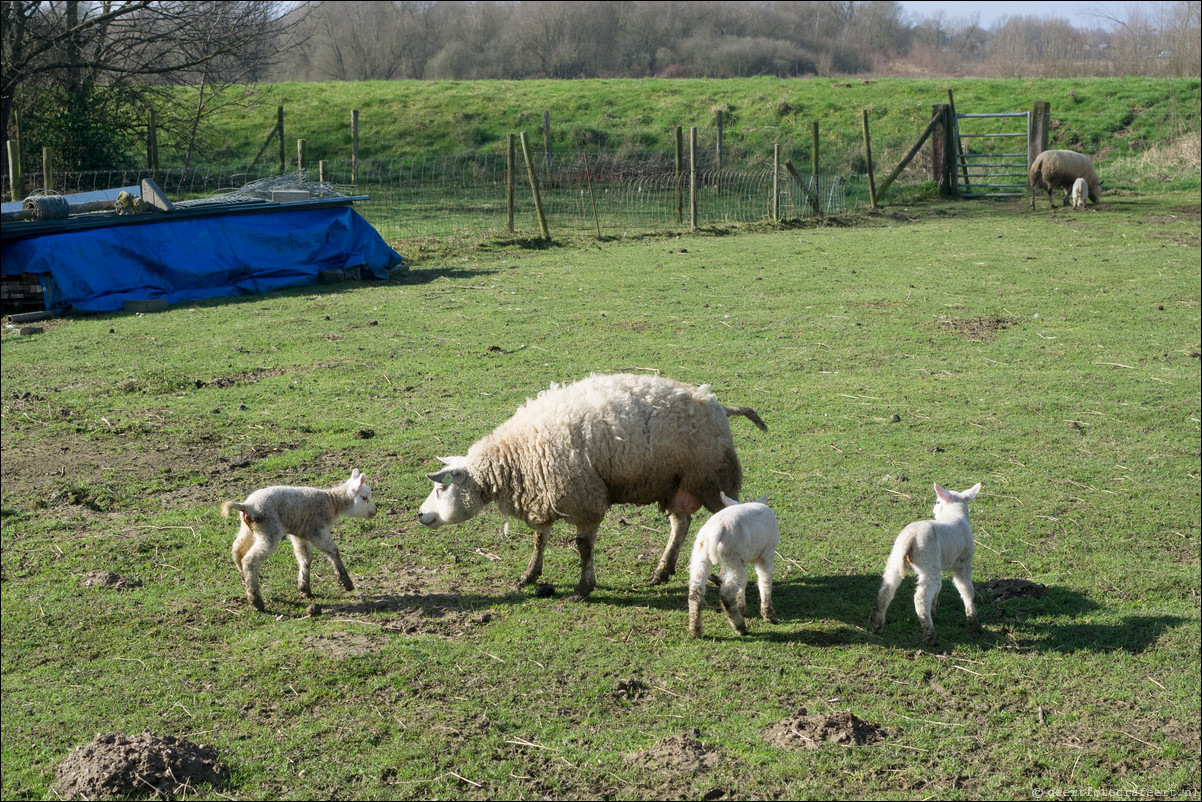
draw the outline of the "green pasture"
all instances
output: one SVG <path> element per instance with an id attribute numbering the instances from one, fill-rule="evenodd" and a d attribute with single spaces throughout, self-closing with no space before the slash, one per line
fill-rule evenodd
<path id="1" fill-rule="evenodd" d="M 2 338 L 2 691 L 0 797 L 52 800 L 56 765 L 100 732 L 159 733 L 213 746 L 230 771 L 228 782 L 182 791 L 192 799 L 502 799 L 1097 798 L 1136 793 L 1198 799 L 1200 763 L 1200 229 L 1198 192 L 1113 192 L 1084 213 L 1014 202 L 932 203 L 783 229 L 708 228 L 692 235 L 489 241 L 469 250 L 401 250 L 414 267 L 385 282 L 328 285 L 175 306 L 161 314 L 113 314 L 45 321 L 29 336 L 7 328 Z M 552 596 L 512 588 L 530 555 L 529 531 L 491 511 L 461 526 L 429 532 L 415 522 L 438 456 L 460 454 L 542 388 L 598 372 L 654 372 L 711 387 L 722 402 L 755 407 L 770 429 L 732 420 L 747 496 L 769 495 L 783 529 L 774 584 L 779 625 L 763 623 L 754 586 L 748 591 L 749 636 L 735 636 L 710 592 L 701 640 L 687 638 L 686 554 L 669 584 L 647 585 L 668 531 L 655 508 L 613 507 L 598 536 L 597 589 L 587 603 L 565 602 L 579 571 L 570 527 L 556 527 L 542 578 Z M 333 530 L 356 590 L 342 591 L 327 564 L 314 560 L 313 600 L 298 596 L 291 550 L 283 546 L 264 568 L 265 614 L 247 606 L 228 552 L 236 527 L 217 507 L 268 484 L 331 485 L 364 470 L 381 509 L 373 521 L 343 520 Z M 935 617 L 939 647 L 924 647 L 906 579 L 878 637 L 866 628 L 890 543 L 906 522 L 930 516 L 934 482 L 961 490 L 982 482 L 972 509 L 982 636 L 974 639 L 950 586 Z M 769 742 L 767 732 L 800 714 L 850 714 L 885 733 L 869 743 Z M 705 759 L 657 761 L 655 748 L 685 742 Z M 1005 583 L 1029 591 L 1009 599 L 988 590 Z"/>

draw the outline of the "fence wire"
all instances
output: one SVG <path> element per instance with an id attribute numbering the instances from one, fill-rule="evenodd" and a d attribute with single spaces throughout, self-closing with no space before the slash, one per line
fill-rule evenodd
<path id="1" fill-rule="evenodd" d="M 843 213 L 847 208 L 847 179 L 832 175 L 791 175 L 782 167 L 775 176 L 771 163 L 728 167 L 698 166 L 694 188 L 687 163 L 678 172 L 672 154 L 539 154 L 534 168 L 549 232 L 600 233 L 606 236 L 691 229 L 693 197 L 698 228 L 741 223 L 800 220 Z M 369 196 L 354 206 L 391 243 L 418 238 L 540 235 L 530 176 L 520 155 L 511 170 L 503 153 L 437 157 L 420 157 L 383 161 L 326 161 L 326 181 L 347 196 Z M 189 169 L 119 169 L 55 176 L 55 192 L 64 193 L 138 185 L 143 178 L 153 178 L 173 202 L 226 194 L 279 175 L 275 164 L 251 167 L 214 165 Z M 306 172 L 314 181 L 319 177 L 313 163 Z M 509 197 L 511 182 L 513 196 L 511 229 Z"/>

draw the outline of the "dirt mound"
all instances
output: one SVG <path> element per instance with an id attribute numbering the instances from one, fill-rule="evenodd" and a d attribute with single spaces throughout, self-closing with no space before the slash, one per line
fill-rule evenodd
<path id="1" fill-rule="evenodd" d="M 774 724 L 765 732 L 765 739 L 771 744 L 786 748 L 799 748 L 816 749 L 826 742 L 847 746 L 863 746 L 884 740 L 887 736 L 886 731 L 878 726 L 863 721 L 849 712 L 840 711 L 824 715 L 808 715 L 805 708 L 801 708 L 797 715 Z"/>
<path id="2" fill-rule="evenodd" d="M 662 740 L 648 749 L 628 755 L 630 762 L 637 766 L 656 771 L 668 771 L 686 773 L 693 773 L 699 770 L 714 768 L 721 756 L 718 748 L 705 746 L 694 738 L 686 736 L 673 736 Z"/>
<path id="3" fill-rule="evenodd" d="M 218 762 L 215 750 L 170 736 L 158 736 L 148 733 L 132 736 L 117 732 L 97 735 L 94 741 L 68 754 L 57 766 L 54 790 L 61 799 L 90 799 L 151 797 L 172 799 L 185 795 L 197 785 L 208 783 L 216 785 L 224 781 L 228 774 L 226 767 Z"/>
<path id="4" fill-rule="evenodd" d="M 107 587 L 122 590 L 139 587 L 142 585 L 141 580 L 128 578 L 107 570 L 95 570 L 81 576 L 78 583 L 81 587 Z"/>
<path id="5" fill-rule="evenodd" d="M 971 319 L 967 319 L 940 317 L 938 322 L 945 328 L 952 330 L 956 334 L 973 341 L 984 342 L 994 341 L 998 336 L 1000 332 L 1020 322 L 1017 318 L 987 315 Z"/>
<path id="6" fill-rule="evenodd" d="M 988 581 L 977 586 L 982 596 L 992 599 L 996 604 L 1015 598 L 1041 598 L 1047 591 L 1047 587 L 1027 580 L 1017 579 L 997 579 Z"/>

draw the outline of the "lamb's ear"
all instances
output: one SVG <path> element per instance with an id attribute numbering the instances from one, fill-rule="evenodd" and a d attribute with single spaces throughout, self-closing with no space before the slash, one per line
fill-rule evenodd
<path id="1" fill-rule="evenodd" d="M 934 487 L 937 497 L 942 501 L 946 503 L 952 503 L 954 500 L 947 490 L 943 489 L 936 483 L 934 483 Z"/>
<path id="2" fill-rule="evenodd" d="M 753 502 L 766 505 L 770 496 L 766 495 L 757 499 Z"/>
<path id="3" fill-rule="evenodd" d="M 347 483 L 348 488 L 350 488 L 352 492 L 357 493 L 361 489 L 365 482 L 365 475 L 361 474 L 358 469 L 353 469 L 351 476 Z"/>
<path id="4" fill-rule="evenodd" d="M 720 497 L 722 501 L 725 506 L 734 506 L 740 503 L 736 500 L 732 499 L 725 494 L 724 492 L 720 491 Z"/>
<path id="5" fill-rule="evenodd" d="M 981 489 L 981 483 L 977 483 L 971 488 L 964 491 L 960 494 L 965 501 L 972 501 Z"/>

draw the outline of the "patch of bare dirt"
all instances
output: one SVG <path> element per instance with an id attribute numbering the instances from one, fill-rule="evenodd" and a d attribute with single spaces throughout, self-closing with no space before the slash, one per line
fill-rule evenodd
<path id="1" fill-rule="evenodd" d="M 343 631 L 337 631 L 303 638 L 303 643 L 314 651 L 325 656 L 336 658 L 342 658 L 374 653 L 380 651 L 386 643 L 386 639 L 381 636 L 361 633 L 350 633 Z"/>
<path id="2" fill-rule="evenodd" d="M 107 570 L 96 570 L 87 573 L 81 577 L 77 583 L 82 587 L 105 587 L 120 590 L 125 590 L 142 586 L 141 580 L 128 578 Z"/>
<path id="3" fill-rule="evenodd" d="M 195 786 L 206 783 L 218 785 L 228 777 L 228 769 L 219 762 L 214 749 L 185 740 L 146 733 L 131 736 L 117 731 L 96 736 L 94 741 L 71 752 L 58 765 L 55 772 L 54 792 L 62 799 L 157 798 L 174 799 L 195 793 Z"/>
<path id="4" fill-rule="evenodd" d="M 1000 332 L 1020 322 L 1017 318 L 986 315 L 971 319 L 941 317 L 938 322 L 943 327 L 951 330 L 956 334 L 973 341 L 988 342 L 995 340 Z"/>
<path id="5" fill-rule="evenodd" d="M 870 745 L 884 740 L 887 736 L 886 731 L 877 725 L 865 722 L 849 712 L 841 711 L 823 715 L 808 715 L 805 708 L 801 708 L 797 715 L 771 725 L 765 733 L 765 739 L 771 744 L 785 748 L 818 749 L 826 742 L 844 746 L 859 746 Z"/>
<path id="6" fill-rule="evenodd" d="M 994 579 L 975 586 L 984 597 L 991 599 L 996 603 L 1004 602 L 1015 598 L 1030 599 L 1042 598 L 1047 593 L 1047 586 L 1022 579 Z"/>
<path id="7" fill-rule="evenodd" d="M 273 369 L 257 369 L 240 373 L 229 377 L 219 377 L 209 380 L 198 379 L 194 380 L 193 385 L 197 390 L 208 387 L 225 388 L 239 384 L 252 383 L 268 378 L 286 374 L 289 370 L 281 368 Z"/>
<path id="8" fill-rule="evenodd" d="M 706 746 L 694 738 L 687 736 L 672 736 L 662 740 L 648 749 L 628 755 L 629 762 L 636 766 L 655 771 L 665 771 L 691 774 L 698 771 L 711 769 L 720 761 L 721 753 L 717 747 Z"/>

